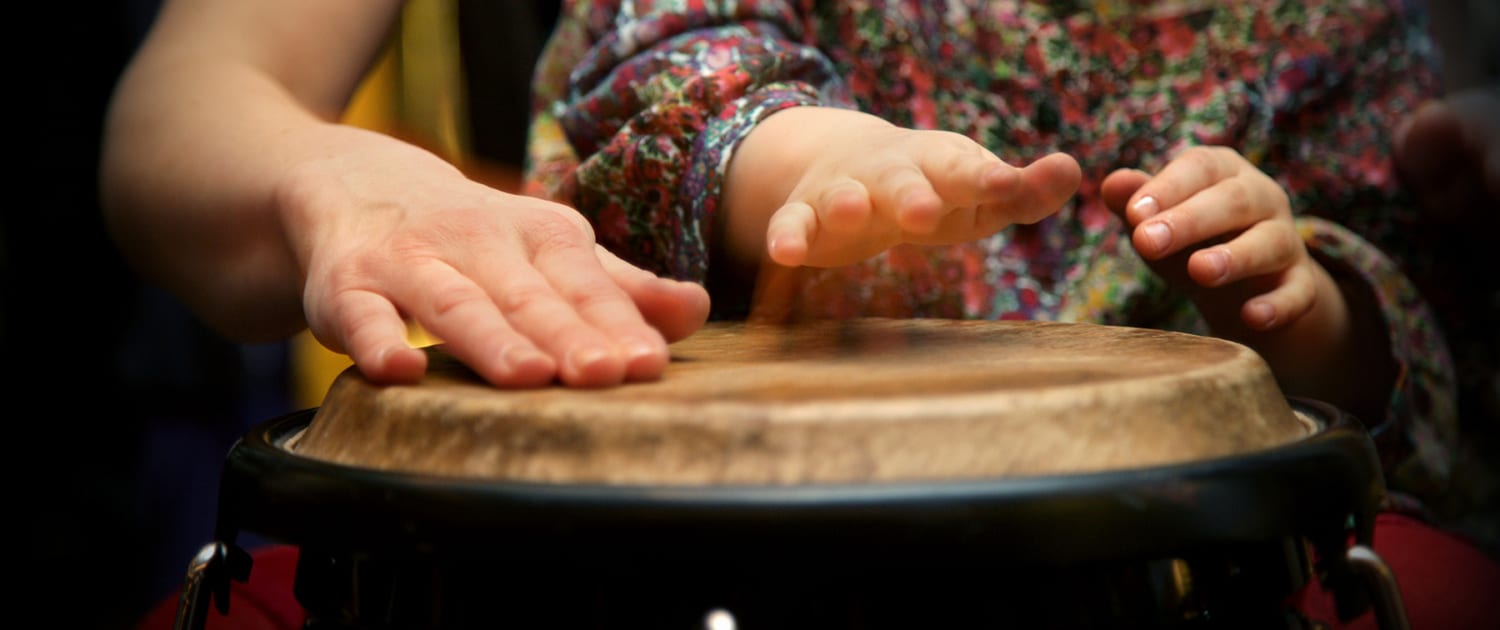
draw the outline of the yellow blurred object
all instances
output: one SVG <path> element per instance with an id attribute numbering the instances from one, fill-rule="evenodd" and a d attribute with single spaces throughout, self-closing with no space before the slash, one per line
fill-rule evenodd
<path id="1" fill-rule="evenodd" d="M 289 356 L 293 381 L 292 393 L 296 409 L 304 409 L 319 406 L 332 382 L 338 375 L 352 366 L 352 362 L 347 355 L 329 350 L 315 339 L 310 331 L 305 330 L 292 339 Z M 408 323 L 407 342 L 415 347 L 424 347 L 441 342 L 415 323 Z"/>
<path id="2" fill-rule="evenodd" d="M 346 124 L 389 133 L 433 150 L 461 167 L 469 161 L 466 97 L 458 46 L 457 11 L 455 0 L 411 0 L 404 6 L 401 21 L 381 57 L 363 81 L 342 118 Z M 346 355 L 326 349 L 308 330 L 291 339 L 290 354 L 293 396 L 297 409 L 319 406 L 333 380 L 353 363 Z M 408 342 L 417 348 L 440 342 L 412 321 L 408 326 Z"/>

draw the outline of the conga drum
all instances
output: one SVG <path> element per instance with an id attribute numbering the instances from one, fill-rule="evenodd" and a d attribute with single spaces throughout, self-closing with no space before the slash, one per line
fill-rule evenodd
<path id="1" fill-rule="evenodd" d="M 1399 595 L 1368 543 L 1384 484 L 1370 432 L 1336 407 L 1283 395 L 1263 361 L 1249 348 L 1220 339 L 1127 327 L 1039 322 L 859 319 L 780 325 L 715 322 L 671 347 L 672 359 L 661 380 L 609 388 L 504 390 L 488 386 L 435 345 L 425 380 L 413 385 L 377 387 L 352 368 L 336 378 L 321 406 L 268 421 L 241 437 L 226 459 L 215 540 L 194 564 L 179 612 L 179 625 L 199 625 L 210 601 L 223 608 L 228 583 L 253 571 L 235 540 L 248 532 L 300 548 L 295 590 L 311 629 L 462 628 L 645 628 L 1222 627 L 1307 628 L 1286 600 L 1313 579 L 1333 590 L 1344 615 L 1375 607 L 1388 628 L 1402 623 Z"/>

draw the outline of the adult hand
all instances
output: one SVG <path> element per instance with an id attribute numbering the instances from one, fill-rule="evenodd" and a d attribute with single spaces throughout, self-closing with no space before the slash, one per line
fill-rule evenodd
<path id="1" fill-rule="evenodd" d="M 305 274 L 303 305 L 311 331 L 326 347 L 349 354 L 364 375 L 378 382 L 411 382 L 421 377 L 427 356 L 406 342 L 408 316 L 445 344 L 445 348 L 489 382 L 506 387 L 539 386 L 557 379 L 569 386 L 604 386 L 659 377 L 668 361 L 667 343 L 691 334 L 707 319 L 708 297 L 702 286 L 660 278 L 630 265 L 595 244 L 590 224 L 573 209 L 540 199 L 507 194 L 469 180 L 454 166 L 423 150 L 377 133 L 331 124 L 318 141 L 324 157 L 296 165 L 275 188 L 277 205 L 290 244 Z"/>
<path id="2" fill-rule="evenodd" d="M 1486 89 L 1470 89 L 1424 105 L 1403 122 L 1395 135 L 1394 158 L 1399 173 L 1414 192 L 1427 215 L 1446 221 L 1477 219 L 1479 224 L 1500 220 L 1500 148 L 1500 86 Z"/>

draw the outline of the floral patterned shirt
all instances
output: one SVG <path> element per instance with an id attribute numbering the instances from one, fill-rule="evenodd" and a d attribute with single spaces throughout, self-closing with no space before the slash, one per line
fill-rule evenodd
<path id="1" fill-rule="evenodd" d="M 1154 276 L 1132 249 L 1128 233 L 1102 203 L 1098 185 L 1111 170 L 1129 166 L 1153 172 L 1190 145 L 1231 145 L 1288 190 L 1306 246 L 1334 275 L 1364 280 L 1382 307 L 1399 376 L 1384 419 L 1370 424 L 1401 437 L 1387 457 L 1388 480 L 1423 490 L 1446 478 L 1456 433 L 1453 367 L 1442 333 L 1402 266 L 1410 248 L 1401 231 L 1421 218 L 1394 175 L 1390 152 L 1394 123 L 1437 91 L 1436 64 L 1423 15 L 1403 0 L 1351 0 L 1346 2 L 1166 0 L 800 0 L 569 0 L 537 68 L 525 191 L 575 206 L 591 220 L 601 243 L 646 270 L 709 284 L 718 319 L 745 316 L 749 298 L 715 289 L 713 228 L 728 161 L 736 145 L 760 119 L 783 108 L 810 105 L 858 108 L 905 127 L 963 132 L 1017 166 L 1056 151 L 1074 155 L 1085 172 L 1080 193 L 1059 212 L 1034 225 L 1017 225 L 980 241 L 941 247 L 900 246 L 858 265 L 804 271 L 789 308 L 795 318 L 872 316 L 1056 320 L 1207 332 L 1189 301 Z"/>

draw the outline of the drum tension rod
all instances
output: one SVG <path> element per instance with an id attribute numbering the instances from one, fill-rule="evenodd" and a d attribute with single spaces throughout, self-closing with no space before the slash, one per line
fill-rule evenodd
<path id="1" fill-rule="evenodd" d="M 1377 624 L 1381 630 L 1410 630 L 1401 595 L 1393 571 L 1373 549 L 1364 545 L 1357 544 L 1350 547 L 1345 554 L 1347 562 L 1365 581 L 1367 587 L 1371 592 Z"/>
<path id="2" fill-rule="evenodd" d="M 230 579 L 242 582 L 247 581 L 253 559 L 243 550 L 217 541 L 203 546 L 190 562 L 180 596 L 173 630 L 201 630 L 205 627 L 209 601 L 213 601 L 221 614 L 228 614 Z"/>

